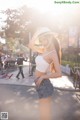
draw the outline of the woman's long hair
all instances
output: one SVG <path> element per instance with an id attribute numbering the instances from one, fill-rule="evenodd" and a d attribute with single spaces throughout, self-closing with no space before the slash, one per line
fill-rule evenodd
<path id="1" fill-rule="evenodd" d="M 55 49 L 56 50 L 59 62 L 60 65 L 61 63 L 61 53 L 62 55 L 61 51 L 61 47 L 58 39 L 54 37 L 53 38 L 53 42 Z M 56 72 L 54 65 L 54 63 L 52 63 L 50 68 L 51 72 Z"/>
<path id="2" fill-rule="evenodd" d="M 54 49 L 55 48 L 58 58 L 60 64 L 61 62 L 61 49 L 60 44 L 58 38 L 55 37 L 53 33 L 46 33 L 40 36 L 45 36 L 45 39 L 49 40 L 48 41 L 48 45 L 46 47 L 48 51 L 50 51 Z M 51 69 L 51 71 L 55 71 L 54 63 L 51 63 L 50 71 Z M 43 41 L 43 38 L 42 39 Z"/>
<path id="3" fill-rule="evenodd" d="M 53 37 L 53 42 L 55 49 L 56 50 L 59 62 L 60 64 L 61 62 L 61 48 L 59 40 L 57 38 Z"/>

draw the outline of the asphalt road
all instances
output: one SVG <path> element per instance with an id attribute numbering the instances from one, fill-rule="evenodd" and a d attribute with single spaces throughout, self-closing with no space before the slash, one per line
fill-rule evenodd
<path id="1" fill-rule="evenodd" d="M 16 85 L 0 85 L 0 112 L 8 112 L 9 119 L 7 120 L 39 120 L 38 117 L 39 119 L 38 108 L 38 96 L 36 91 L 35 88 L 26 86 Z M 52 113 L 53 111 L 53 120 L 80 120 L 80 101 L 79 97 L 80 99 L 79 93 L 69 92 L 62 91 L 58 90 L 54 90 L 53 97 L 52 96 L 53 100 L 53 104 L 52 104 L 53 109 Z M 77 96 L 75 95 L 77 94 Z"/>

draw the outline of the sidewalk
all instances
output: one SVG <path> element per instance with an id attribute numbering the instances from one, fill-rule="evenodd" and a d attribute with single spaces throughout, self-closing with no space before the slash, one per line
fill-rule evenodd
<path id="1" fill-rule="evenodd" d="M 18 80 L 16 79 L 16 75 L 18 71 L 12 72 L 13 73 L 13 77 L 12 75 L 11 79 L 5 78 L 7 79 L 0 79 L 0 112 L 5 111 L 7 111 L 9 116 L 9 120 L 38 120 L 39 118 L 39 106 L 38 95 L 34 87 L 28 87 L 31 86 L 35 86 L 34 82 L 34 77 L 29 77 L 29 65 L 27 65 L 22 69 L 24 70 L 25 78 L 23 79 Z M 53 93 L 52 100 L 52 114 L 53 120 L 79 120 L 80 116 L 80 102 L 79 98 L 78 98 L 76 93 L 72 92 L 68 92 L 57 90 L 55 89 Z M 55 88 L 62 89 L 67 89 L 74 90 L 73 84 L 72 83 L 70 77 L 67 76 L 63 74 L 62 78 L 52 79 L 51 80 L 51 81 Z"/>
<path id="2" fill-rule="evenodd" d="M 30 64 L 26 63 L 24 68 L 23 69 L 25 77 L 23 80 L 21 75 L 19 81 L 16 77 L 18 70 L 15 71 L 8 74 L 13 74 L 13 75 L 10 79 L 6 77 L 7 78 L 1 79 L 0 80 L 0 84 L 9 84 L 22 85 L 31 86 L 35 86 L 34 80 L 34 76 L 29 77 L 29 65 Z M 75 90 L 71 81 L 72 81 L 71 78 L 65 75 L 64 74 L 61 78 L 51 79 L 50 79 L 52 84 L 53 84 L 55 88 L 59 88 L 66 89 Z"/>

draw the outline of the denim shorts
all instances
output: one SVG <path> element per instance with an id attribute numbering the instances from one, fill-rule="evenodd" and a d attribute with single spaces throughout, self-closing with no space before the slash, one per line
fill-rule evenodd
<path id="1" fill-rule="evenodd" d="M 36 89 L 38 93 L 39 98 L 41 99 L 42 98 L 46 98 L 52 96 L 54 89 L 54 88 L 49 79 L 44 79 L 41 83 L 39 87 L 36 87 Z"/>

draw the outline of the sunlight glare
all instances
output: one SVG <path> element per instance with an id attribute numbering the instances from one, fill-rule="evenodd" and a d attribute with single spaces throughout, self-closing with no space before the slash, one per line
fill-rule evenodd
<path id="1" fill-rule="evenodd" d="M 77 9 L 79 5 L 71 4 L 56 4 L 55 5 L 54 0 L 24 0 L 24 2 L 28 7 L 37 9 L 38 10 L 42 13 L 48 12 L 46 13 L 53 14 L 54 13 L 56 15 L 60 14 L 64 14 L 66 11 L 66 13 L 71 12 L 73 12 L 73 10 Z M 65 8 L 66 8 L 66 9 L 65 10 Z"/>
<path id="2" fill-rule="evenodd" d="M 54 1 L 52 5 L 52 1 L 53 0 L 25 0 L 25 4 L 26 3 L 28 7 L 32 7 L 39 10 L 39 11 L 43 13 L 48 11 L 52 10 L 52 7 L 54 3 Z"/>

